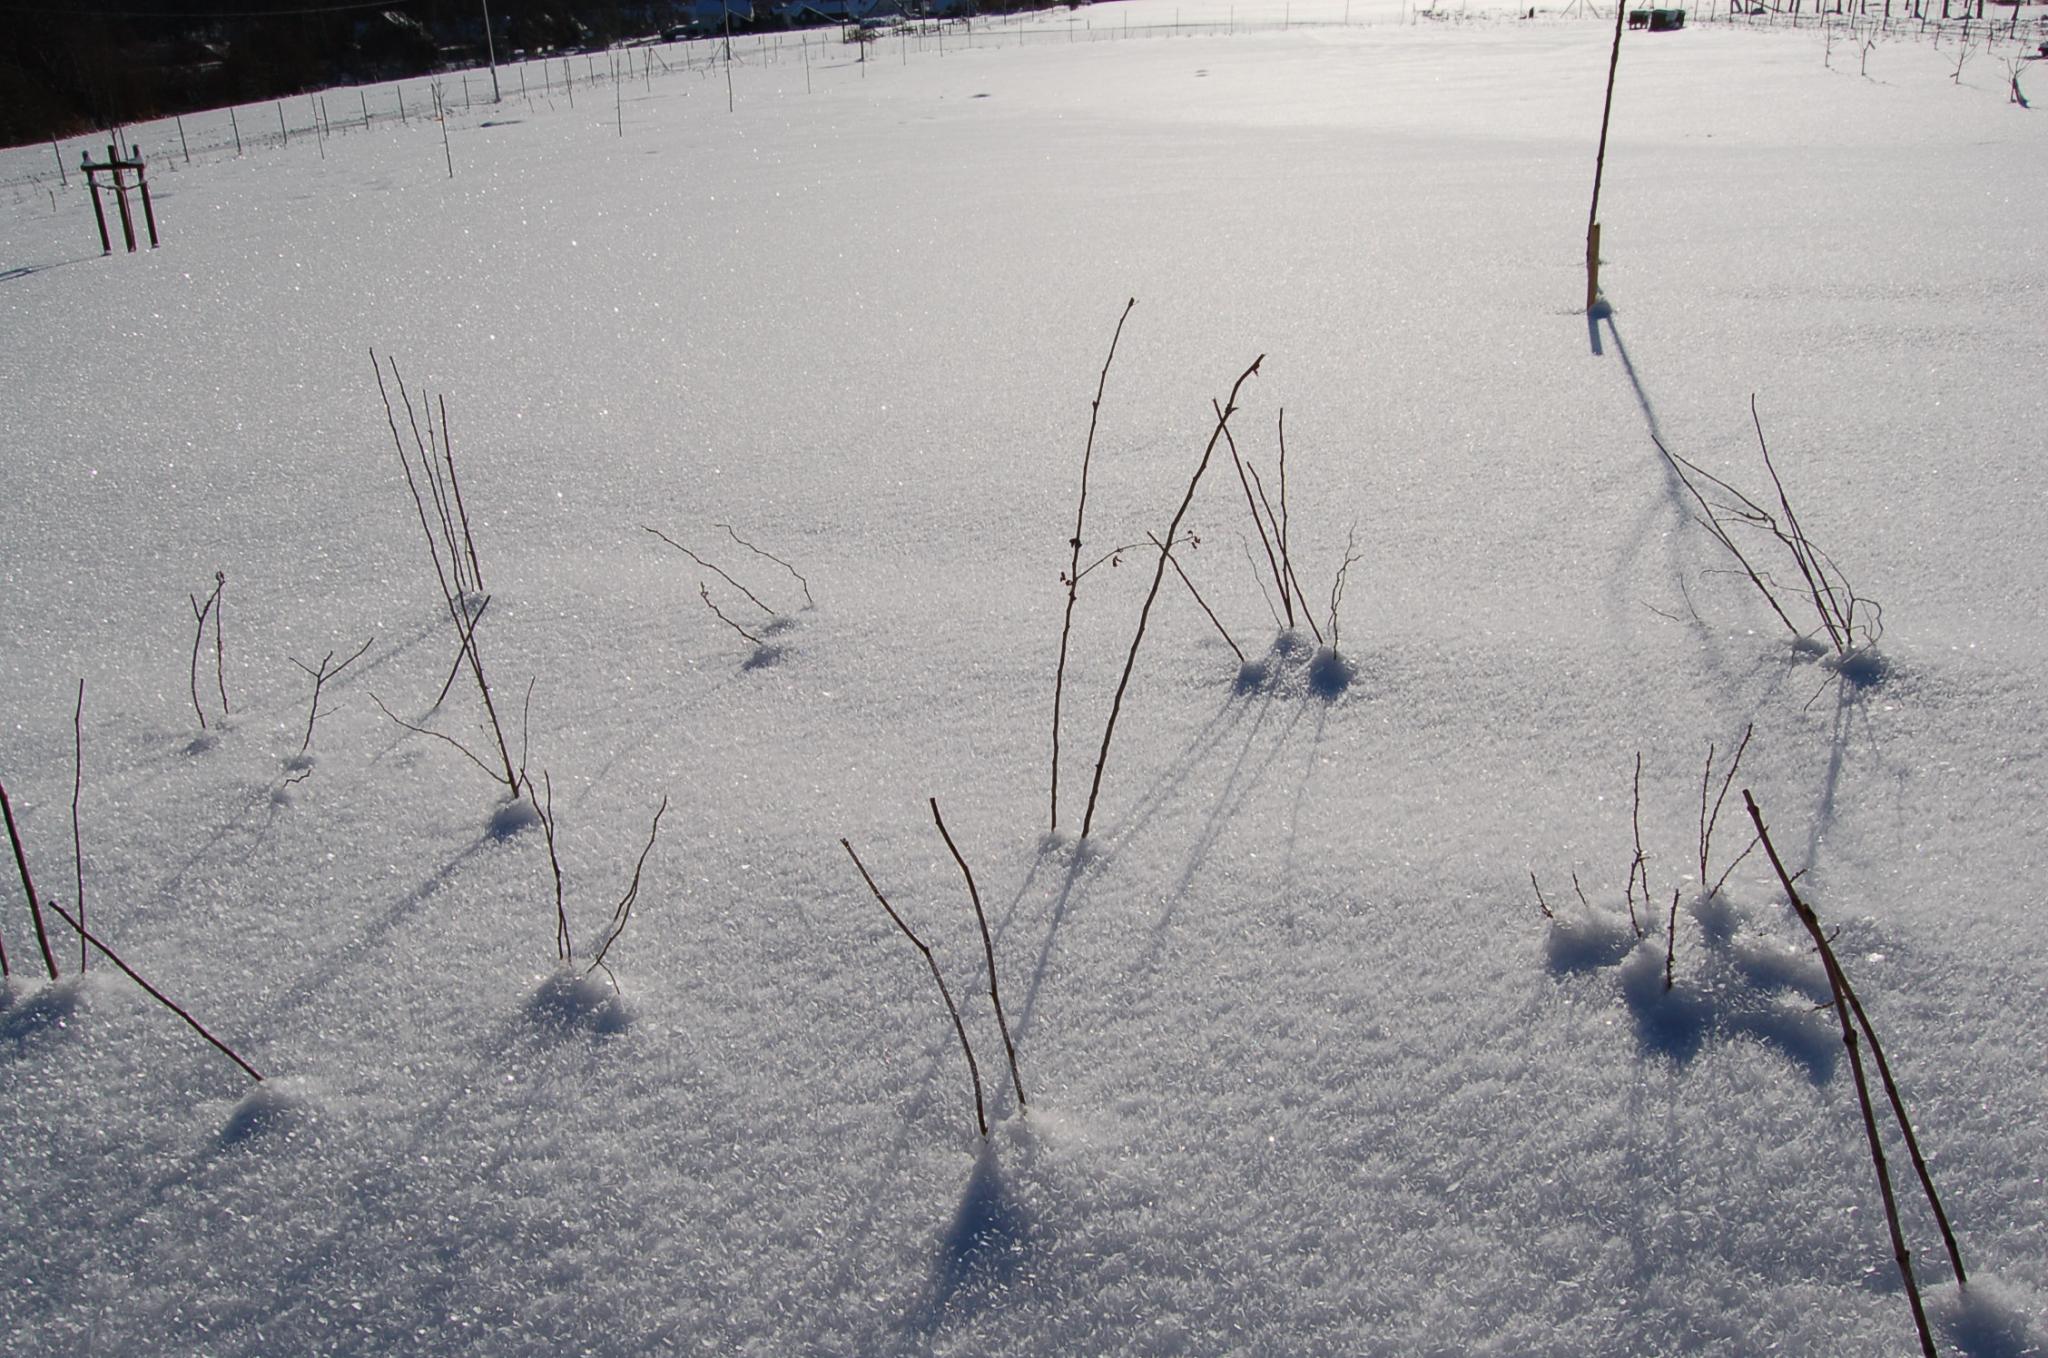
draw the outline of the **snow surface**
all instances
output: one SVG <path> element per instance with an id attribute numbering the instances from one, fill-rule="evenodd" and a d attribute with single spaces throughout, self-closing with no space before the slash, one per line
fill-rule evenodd
<path id="1" fill-rule="evenodd" d="M 677 46 L 641 75 L 453 113 L 354 130 L 233 146 L 218 116 L 142 128 L 165 246 L 101 260 L 85 194 L 37 147 L 0 153 L 1 765 L 44 892 L 68 903 L 73 703 L 86 680 L 81 831 L 92 928 L 270 1077 L 259 1089 L 107 965 L 45 985 L 16 888 L 0 918 L 14 973 L 0 1010 L 0 1263 L 16 1353 L 1891 1354 L 1915 1348 L 1818 968 L 1758 855 L 1697 906 L 1699 775 L 1755 726 L 1742 770 L 1886 1040 L 1974 1277 L 1959 1293 L 1917 1197 L 1905 1209 L 1946 1352 L 2042 1352 L 2048 1280 L 2044 734 L 2045 125 L 2007 100 L 2003 57 L 1900 26 L 1867 52 L 1811 29 L 1707 27 L 1626 39 L 1603 197 L 1605 319 L 1583 315 L 1582 243 L 1610 25 L 1597 17 L 1415 16 L 1402 5 L 1129 3 L 876 44 L 744 44 L 730 73 Z M 398 728 L 369 700 L 477 743 L 474 692 L 428 711 L 455 651 L 369 368 L 372 348 L 447 406 L 492 607 L 478 632 L 489 674 L 549 779 L 577 956 L 600 942 L 664 793 L 672 800 L 608 983 L 557 971 L 553 882 L 538 828 L 491 830 L 503 793 L 446 744 Z M 1060 832 L 1048 834 L 1049 716 L 1080 454 L 1110 332 L 1133 296 L 1098 432 L 1085 538 L 1095 551 L 1164 531 L 1232 379 L 1263 353 L 1232 427 L 1267 477 L 1286 409 L 1292 544 L 1319 618 L 1350 527 L 1359 530 L 1333 684 L 1262 602 L 1235 471 L 1211 466 L 1178 556 L 1260 673 L 1241 663 L 1169 575 L 1125 699 L 1092 836 L 1076 841 L 1096 747 L 1154 562 L 1135 549 L 1084 579 L 1068 671 Z M 1699 528 L 1650 441 L 1751 484 L 1751 393 L 1806 529 L 1884 609 L 1883 679 L 1849 687 L 1791 642 Z M 939 958 L 963 1007 L 998 1121 L 982 1147 L 959 1050 L 925 968 L 852 871 L 842 835 Z M 987 904 L 1030 1111 L 1013 1108 L 965 889 L 925 799 L 937 797 Z M 191 607 L 219 569 L 230 715 L 191 712 Z M 756 647 L 704 610 L 699 582 L 739 621 L 753 606 L 641 529 L 655 526 L 738 575 L 782 621 Z M 372 649 L 323 693 L 314 762 L 295 769 L 311 686 L 286 657 L 350 652 Z M 1622 913 L 1639 751 L 1649 939 Z M 1738 797 L 1717 828 L 1715 873 L 1746 843 Z M 721 522 L 802 570 L 812 590 L 726 539 Z M 1667 993 L 1662 908 L 1683 892 Z"/>

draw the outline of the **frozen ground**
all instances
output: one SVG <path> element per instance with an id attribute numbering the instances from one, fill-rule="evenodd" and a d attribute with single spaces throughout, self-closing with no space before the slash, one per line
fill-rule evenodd
<path id="1" fill-rule="evenodd" d="M 1898 32 L 1875 43 L 1714 26 L 1626 40 L 1602 208 L 1610 318 L 1588 326 L 1581 257 L 1609 25 L 1595 18 L 1410 20 L 1399 7 L 1135 4 L 997 25 L 915 45 L 749 48 L 730 72 L 702 64 L 540 93 L 431 120 L 225 150 L 218 118 L 142 129 L 166 242 L 102 261 L 81 190 L 49 184 L 50 148 L 0 154 L 1 768 L 44 892 L 69 904 L 73 703 L 86 680 L 80 823 L 93 928 L 271 1077 L 260 1090 L 104 964 L 49 987 L 13 882 L 0 921 L 14 974 L 0 1017 L 0 1309 L 19 1353 L 1894 1354 L 1915 1348 L 1819 969 L 1754 856 L 1707 910 L 1681 909 L 1668 996 L 1659 915 L 1640 954 L 1616 940 L 1637 752 L 1651 884 L 1693 896 L 1701 764 L 1755 727 L 1742 770 L 1887 1040 L 1976 1281 L 1963 1299 L 1917 1198 L 1906 1213 L 1947 1353 L 2038 1353 L 2048 1306 L 2043 561 L 2048 186 L 2041 117 L 2008 103 L 2001 55 Z M 1293 552 L 1320 617 L 1350 527 L 1359 541 L 1341 616 L 1350 687 L 1319 697 L 1288 653 L 1257 686 L 1171 577 L 1152 615 L 1087 843 L 1075 837 L 1102 726 L 1155 559 L 1137 550 L 1083 580 L 1066 699 L 1062 828 L 1048 836 L 1049 718 L 1079 461 L 1110 332 L 1135 295 L 1100 414 L 1086 539 L 1100 550 L 1164 531 L 1232 380 L 1263 353 L 1232 427 L 1269 478 L 1285 407 Z M 369 367 L 372 347 L 447 405 L 492 606 L 478 633 L 501 703 L 531 693 L 529 767 L 548 770 L 578 956 L 594 950 L 664 794 L 671 799 L 602 1015 L 553 984 L 555 913 L 542 836 L 487 833 L 498 794 L 459 754 L 380 715 L 425 719 L 454 649 Z M 1753 486 L 1752 393 L 1806 528 L 1884 608 L 1883 683 L 1832 684 L 1716 555 L 1650 440 Z M 1182 562 L 1249 654 L 1276 645 L 1234 470 L 1204 480 Z M 980 1159 L 963 1061 L 927 972 L 852 871 L 842 835 L 935 949 L 966 1012 L 999 1123 Z M 987 901 L 1031 1112 L 1012 1107 L 965 890 L 925 805 L 935 795 Z M 190 698 L 191 607 L 223 570 L 228 717 L 201 739 Z M 751 606 L 642 526 L 717 560 L 787 616 L 759 651 L 704 610 L 699 581 L 740 620 Z M 294 779 L 313 664 L 374 644 L 325 694 L 309 777 Z M 1575 870 L 1603 920 L 1546 926 L 1528 874 L 1565 916 Z M 796 564 L 813 592 L 729 543 L 721 522 Z M 456 688 L 434 723 L 475 741 L 475 694 Z M 1747 841 L 1738 807 L 1720 822 L 1715 872 Z"/>

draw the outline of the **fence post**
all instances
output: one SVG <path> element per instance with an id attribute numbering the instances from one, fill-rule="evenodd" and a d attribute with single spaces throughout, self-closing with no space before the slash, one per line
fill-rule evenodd
<path id="1" fill-rule="evenodd" d="M 87 179 L 93 202 L 95 216 L 103 248 L 103 255 L 111 255 L 111 245 L 97 178 L 90 166 L 89 152 L 81 152 L 81 168 Z"/>

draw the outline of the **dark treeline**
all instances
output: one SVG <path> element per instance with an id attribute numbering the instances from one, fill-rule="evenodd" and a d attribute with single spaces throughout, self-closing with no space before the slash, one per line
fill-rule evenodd
<path id="1" fill-rule="evenodd" d="M 483 61 L 486 50 L 483 0 L 386 0 L 373 4 L 349 4 L 342 0 L 0 0 L 0 144 L 15 145 L 183 112 L 342 84 L 416 76 L 446 65 Z M 526 0 L 490 0 L 491 35 L 500 60 L 514 52 L 572 48 L 658 30 L 688 17 L 681 0 Z"/>

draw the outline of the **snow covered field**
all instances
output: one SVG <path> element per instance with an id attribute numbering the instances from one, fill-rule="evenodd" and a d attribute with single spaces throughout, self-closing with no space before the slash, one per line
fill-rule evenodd
<path id="1" fill-rule="evenodd" d="M 1714 876 L 1749 840 L 1738 789 L 1751 788 L 1886 1042 L 1974 1279 L 1963 1298 L 1916 1191 L 1901 1198 L 1944 1352 L 2016 1356 L 2048 1345 L 2048 936 L 2044 934 L 2048 212 L 2041 116 L 2008 103 L 2002 56 L 1902 32 L 1875 43 L 1714 26 L 1626 38 L 1603 196 L 1606 321 L 1582 314 L 1585 217 L 1611 26 L 1596 17 L 1411 19 L 1399 5 L 1129 3 L 912 42 L 743 49 L 731 71 L 704 62 L 473 109 L 433 121 L 181 157 L 172 125 L 142 128 L 165 246 L 102 261 L 83 190 L 49 184 L 50 147 L 0 152 L 0 767 L 42 892 L 70 907 L 73 708 L 85 679 L 80 825 L 91 928 L 268 1076 L 261 1090 L 160 1008 L 52 921 L 64 981 L 48 986 L 17 884 L 0 914 L 12 975 L 0 1013 L 0 1323 L 17 1354 L 1891 1354 L 1917 1351 L 1822 974 L 1759 853 L 1696 910 L 1701 767 L 1755 730 L 1715 841 Z M 608 1025 L 538 1002 L 556 962 L 554 888 L 541 832 L 488 833 L 501 792 L 449 746 L 394 725 L 371 699 L 483 749 L 473 686 L 428 713 L 456 650 L 370 367 L 372 348 L 446 405 L 491 606 L 477 633 L 498 700 L 552 785 L 570 929 L 587 960 L 668 796 L 631 925 L 609 955 L 624 1005 Z M 1267 680 L 1256 685 L 1171 572 L 1152 612 L 1086 843 L 1077 834 L 1102 729 L 1157 556 L 1137 548 L 1083 579 L 1066 682 L 1060 832 L 1048 835 L 1049 727 L 1080 459 L 1110 334 L 1132 296 L 1096 432 L 1084 558 L 1165 531 L 1233 380 L 1262 354 L 1231 428 L 1271 486 L 1284 407 L 1292 551 L 1318 620 L 1355 524 L 1340 630 L 1349 688 L 1317 693 L 1270 615 L 1244 491 L 1221 449 L 1188 514 L 1201 545 L 1175 555 Z M 1805 529 L 1883 609 L 1883 681 L 1846 687 L 1792 640 L 1700 526 L 1652 442 L 1755 489 L 1751 394 Z M 982 1157 L 964 1062 L 928 972 L 859 880 L 842 835 L 939 958 L 975 1042 L 997 1127 Z M 966 891 L 925 799 L 936 796 L 986 902 L 1030 1112 L 1016 1116 Z M 204 739 L 191 706 L 192 608 L 223 570 L 224 720 L 206 642 Z M 1650 935 L 1630 958 L 1623 905 L 1638 751 Z M 757 648 L 703 607 L 759 627 L 753 604 L 643 527 L 717 561 L 784 616 Z M 373 644 L 324 694 L 306 777 L 307 665 Z M 811 588 L 731 543 L 720 523 L 794 564 Z M 1678 890 L 1673 991 L 1663 991 L 1665 908 Z"/>

